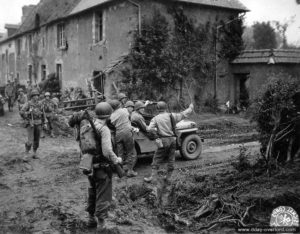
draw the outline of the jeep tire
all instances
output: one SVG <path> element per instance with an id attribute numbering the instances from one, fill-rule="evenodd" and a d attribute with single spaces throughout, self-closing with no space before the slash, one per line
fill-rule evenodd
<path id="1" fill-rule="evenodd" d="M 202 151 L 202 142 L 200 136 L 199 136 L 195 134 L 190 134 L 192 135 L 186 135 L 188 136 L 184 137 L 180 148 L 180 152 L 182 157 L 187 160 L 192 160 L 196 159 L 201 155 Z"/>

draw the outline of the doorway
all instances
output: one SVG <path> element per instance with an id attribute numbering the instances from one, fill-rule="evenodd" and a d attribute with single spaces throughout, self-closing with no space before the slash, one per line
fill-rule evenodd
<path id="1" fill-rule="evenodd" d="M 244 108 L 244 110 L 248 108 L 250 103 L 249 90 L 249 73 L 243 73 L 241 74 L 235 74 L 235 104 L 239 106 L 243 111 Z"/>

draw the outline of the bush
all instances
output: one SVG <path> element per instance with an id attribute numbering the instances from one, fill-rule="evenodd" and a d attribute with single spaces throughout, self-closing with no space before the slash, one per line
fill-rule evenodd
<path id="1" fill-rule="evenodd" d="M 279 125 L 281 114 L 283 110 L 291 110 L 293 107 L 292 101 L 292 97 L 300 87 L 300 83 L 299 79 L 297 79 L 283 73 L 278 73 L 280 74 L 270 76 L 266 85 L 262 87 L 262 88 L 258 96 L 254 101 L 251 107 L 251 114 L 252 120 L 256 121 L 257 123 L 258 130 L 260 134 L 261 151 L 264 156 L 268 143 L 271 135 L 275 127 Z"/>

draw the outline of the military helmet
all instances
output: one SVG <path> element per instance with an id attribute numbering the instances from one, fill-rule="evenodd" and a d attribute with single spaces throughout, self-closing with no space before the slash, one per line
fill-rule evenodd
<path id="1" fill-rule="evenodd" d="M 118 96 L 118 100 L 120 101 L 125 98 L 127 98 L 127 96 L 123 93 L 119 93 Z"/>
<path id="2" fill-rule="evenodd" d="M 131 101 L 127 101 L 125 105 L 125 108 L 129 107 L 133 107 L 134 109 L 134 103 Z"/>
<path id="3" fill-rule="evenodd" d="M 139 101 L 136 102 L 134 107 L 136 111 L 142 108 L 145 108 L 145 106 L 143 102 Z"/>
<path id="4" fill-rule="evenodd" d="M 108 103 L 112 108 L 114 110 L 118 109 L 121 105 L 120 101 L 119 101 L 115 99 L 111 100 L 108 100 Z"/>
<path id="5" fill-rule="evenodd" d="M 167 105 L 166 102 L 162 101 L 159 101 L 157 104 L 157 109 L 160 111 L 165 111 L 167 109 Z"/>
<path id="6" fill-rule="evenodd" d="M 107 118 L 111 115 L 112 111 L 112 108 L 110 104 L 106 102 L 101 102 L 97 104 L 95 108 L 95 112 L 97 116 L 99 119 L 103 119 Z"/>
<path id="7" fill-rule="evenodd" d="M 43 95 L 46 96 L 51 96 L 50 93 L 51 92 L 47 92 Z"/>
<path id="8" fill-rule="evenodd" d="M 24 92 L 24 91 L 21 87 L 20 89 L 19 87 L 18 92 Z"/>
<path id="9" fill-rule="evenodd" d="M 40 95 L 38 90 L 34 89 L 33 89 L 31 93 L 30 97 L 37 96 L 39 96 Z"/>

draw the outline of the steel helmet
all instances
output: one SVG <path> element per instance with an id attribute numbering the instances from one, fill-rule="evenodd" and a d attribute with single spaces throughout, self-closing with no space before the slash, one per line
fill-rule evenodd
<path id="1" fill-rule="evenodd" d="M 129 107 L 133 107 L 133 109 L 135 105 L 134 104 L 132 101 L 127 101 L 125 105 L 125 108 Z"/>
<path id="2" fill-rule="evenodd" d="M 51 92 L 47 92 L 43 95 L 46 96 L 51 96 L 50 93 Z"/>
<path id="3" fill-rule="evenodd" d="M 157 109 L 160 111 L 165 111 L 167 109 L 167 105 L 166 102 L 162 101 L 159 101 L 157 104 Z"/>
<path id="4" fill-rule="evenodd" d="M 127 98 L 127 96 L 123 93 L 119 93 L 118 96 L 119 101 L 120 101 L 125 98 Z"/>
<path id="5" fill-rule="evenodd" d="M 139 101 L 136 102 L 134 107 L 136 111 L 142 108 L 145 108 L 145 106 L 143 102 Z"/>
<path id="6" fill-rule="evenodd" d="M 18 92 L 24 92 L 24 91 L 21 87 L 20 89 L 19 87 Z"/>
<path id="7" fill-rule="evenodd" d="M 112 108 L 110 104 L 106 102 L 101 102 L 97 104 L 95 108 L 95 112 L 97 116 L 99 119 L 103 119 L 107 118 L 111 115 L 112 111 Z"/>
<path id="8" fill-rule="evenodd" d="M 118 109 L 121 105 L 120 101 L 119 101 L 115 99 L 111 100 L 109 100 L 108 103 L 112 108 L 114 110 Z"/>
<path id="9" fill-rule="evenodd" d="M 34 89 L 33 89 L 31 93 L 30 97 L 37 96 L 39 96 L 40 95 L 38 90 Z"/>

